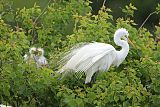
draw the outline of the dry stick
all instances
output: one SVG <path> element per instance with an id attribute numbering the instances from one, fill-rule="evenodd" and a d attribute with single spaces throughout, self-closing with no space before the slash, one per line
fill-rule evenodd
<path id="1" fill-rule="evenodd" d="M 139 28 L 138 31 L 141 29 L 146 22 L 150 17 L 152 15 L 156 13 L 157 12 L 153 12 L 149 14 L 148 17 L 147 17 Z"/>
<path id="2" fill-rule="evenodd" d="M 41 17 L 39 16 L 42 16 L 50 3 L 52 0 L 49 0 L 49 1 L 46 6 L 43 10 L 41 14 L 39 14 L 39 15 L 35 20 L 33 23 L 32 34 L 33 36 L 31 44 L 32 46 L 35 38 L 35 36 L 34 31 L 37 20 Z"/>
<path id="3" fill-rule="evenodd" d="M 52 0 L 50 0 L 47 4 L 45 8 L 43 10 L 41 14 L 35 19 L 34 24 L 35 24 L 37 20 L 38 20 L 41 15 L 43 15 L 43 14 Z"/>

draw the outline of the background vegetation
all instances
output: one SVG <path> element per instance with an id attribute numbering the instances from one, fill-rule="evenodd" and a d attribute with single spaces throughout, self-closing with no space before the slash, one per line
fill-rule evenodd
<path id="1" fill-rule="evenodd" d="M 160 25 L 156 24 L 153 29 L 152 34 L 146 28 L 142 27 L 139 29 L 133 19 L 135 15 L 134 12 L 138 10 L 133 4 L 129 3 L 120 10 L 124 15 L 124 17 L 113 17 L 111 9 L 108 8 L 103 5 L 97 13 L 93 15 L 89 0 L 71 0 L 67 1 L 57 0 L 48 3 L 43 9 L 36 4 L 32 7 L 28 8 L 14 9 L 10 8 L 11 1 L 1 1 L 0 10 L 1 8 L 0 21 L 0 99 L 1 103 L 11 105 L 17 107 L 32 107 L 36 106 L 57 107 L 100 107 L 143 107 L 158 107 L 160 104 L 160 46 L 159 38 L 160 32 Z M 85 75 L 78 79 L 73 75 L 67 77 L 60 80 L 60 75 L 56 75 L 54 71 L 58 70 L 57 62 L 62 58 L 64 53 L 77 43 L 97 41 L 111 44 L 119 49 L 113 42 L 113 35 L 116 30 L 116 29 L 123 27 L 129 31 L 130 38 L 137 47 L 130 47 L 130 52 L 123 64 L 117 69 L 113 67 L 108 71 L 98 75 L 96 83 L 91 88 L 84 84 Z M 49 68 L 37 69 L 34 64 L 29 65 L 24 62 L 23 56 L 31 46 L 42 47 L 45 49 L 45 55 L 49 62 L 50 66 Z M 154 12 L 158 15 L 160 11 L 160 6 L 158 3 L 154 8 Z"/>

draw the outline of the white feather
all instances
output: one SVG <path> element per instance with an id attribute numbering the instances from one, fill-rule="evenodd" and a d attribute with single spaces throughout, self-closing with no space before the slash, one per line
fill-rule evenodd
<path id="1" fill-rule="evenodd" d="M 11 107 L 13 106 L 9 106 L 1 104 L 0 104 L 0 107 Z"/>
<path id="2" fill-rule="evenodd" d="M 48 62 L 44 56 L 37 56 L 39 57 L 36 56 L 35 58 L 37 66 L 37 68 L 41 68 L 40 67 L 48 65 Z"/>
<path id="3" fill-rule="evenodd" d="M 29 49 L 29 55 L 25 54 L 24 56 L 24 60 L 28 63 L 30 63 L 30 61 L 34 61 L 36 64 L 38 69 L 39 68 L 43 66 L 48 66 L 48 62 L 46 58 L 44 56 L 44 52 L 43 48 L 37 48 L 33 47 Z M 38 51 L 42 53 L 40 55 L 33 53 L 35 52 Z"/>
<path id="4" fill-rule="evenodd" d="M 91 80 L 91 78 L 95 72 L 101 71 L 105 71 L 109 69 L 112 64 L 116 66 L 119 66 L 123 61 L 127 55 L 129 51 L 129 46 L 127 41 L 128 35 L 129 35 L 127 30 L 123 28 L 121 28 L 116 31 L 114 35 L 114 40 L 117 45 L 122 47 L 123 48 L 119 51 L 116 51 L 114 47 L 113 46 L 109 44 L 101 43 L 96 42 L 87 44 L 73 50 L 69 52 L 69 54 L 64 57 L 63 60 L 66 59 L 68 59 L 63 62 L 67 62 L 63 64 L 65 65 L 57 72 L 61 73 L 65 72 L 65 73 L 70 70 L 74 71 L 75 72 L 85 72 L 86 76 L 86 78 L 85 83 L 89 83 Z M 121 40 L 122 37 L 126 38 L 124 39 L 126 40 Z M 123 36 L 127 35 L 126 36 L 126 37 Z"/>
<path id="5" fill-rule="evenodd" d="M 26 53 L 24 56 L 24 60 L 27 61 L 28 59 L 28 55 Z"/>
<path id="6" fill-rule="evenodd" d="M 35 59 L 37 66 L 37 68 L 39 68 L 43 66 L 47 66 L 48 65 L 48 61 L 47 60 L 44 56 L 44 52 L 43 48 L 39 48 L 37 49 L 40 53 L 41 51 L 41 55 L 37 55 L 36 54 Z"/>

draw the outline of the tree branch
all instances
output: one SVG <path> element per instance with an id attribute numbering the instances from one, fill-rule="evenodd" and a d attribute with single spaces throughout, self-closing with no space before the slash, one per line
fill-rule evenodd
<path id="1" fill-rule="evenodd" d="M 141 29 L 146 22 L 152 15 L 156 13 L 157 12 L 153 12 L 149 14 L 148 17 L 147 17 L 139 28 L 138 31 Z"/>
<path id="2" fill-rule="evenodd" d="M 42 14 L 39 14 L 37 18 L 34 20 L 33 24 L 32 33 L 30 33 L 34 36 L 32 38 L 31 45 L 35 44 L 34 43 L 34 41 L 36 36 L 34 32 L 35 30 L 34 31 L 36 23 L 39 18 L 43 15 L 48 6 L 52 0 L 49 0 L 46 6 L 41 13 Z"/>
<path id="3" fill-rule="evenodd" d="M 46 6 L 43 10 L 41 14 L 39 14 L 39 16 L 35 19 L 34 24 L 35 24 L 40 17 L 42 14 L 43 16 L 43 14 L 52 0 L 49 0 L 49 1 Z"/>

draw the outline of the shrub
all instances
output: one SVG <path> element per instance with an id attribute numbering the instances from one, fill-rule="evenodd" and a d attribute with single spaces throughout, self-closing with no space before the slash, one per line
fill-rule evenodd
<path id="1" fill-rule="evenodd" d="M 159 63 L 160 47 L 159 42 L 160 26 L 156 26 L 156 31 L 152 34 L 145 28 L 138 29 L 132 18 L 136 9 L 131 3 L 122 10 L 126 15 L 126 17 L 119 18 L 116 20 L 112 17 L 110 9 L 102 6 L 97 15 L 92 15 L 88 0 L 85 1 L 81 0 L 76 1 L 72 0 L 70 1 L 55 1 L 48 6 L 44 12 L 40 7 L 35 4 L 34 7 L 27 9 L 25 8 L 16 10 L 15 14 L 13 10 L 14 19 L 12 23 L 13 24 L 7 23 L 6 17 L 3 14 L 0 19 L 0 73 L 0 101 L 4 104 L 10 104 L 16 107 L 19 106 L 28 106 L 67 107 L 65 106 L 72 107 L 111 107 L 115 106 L 124 107 L 133 107 L 137 106 L 144 107 L 158 107 L 160 104 L 160 61 Z M 64 53 L 77 43 L 97 41 L 98 42 L 103 42 L 111 44 L 119 49 L 113 42 L 113 35 L 116 29 L 122 27 L 128 30 L 130 35 L 129 37 L 137 47 L 130 47 L 130 51 L 125 61 L 117 68 L 111 67 L 109 71 L 99 74 L 95 83 L 92 87 L 88 87 L 84 82 L 85 76 L 83 75 L 78 80 L 74 74 L 62 79 L 61 76 L 56 74 L 55 72 L 58 68 L 57 63 L 63 56 Z M 32 64 L 28 64 L 24 62 L 23 57 L 24 53 L 32 46 L 43 47 L 46 51 L 45 55 L 50 63 L 50 67 L 41 69 L 36 68 L 34 63 Z M 158 4 L 157 11 L 157 15 L 160 9 Z"/>

